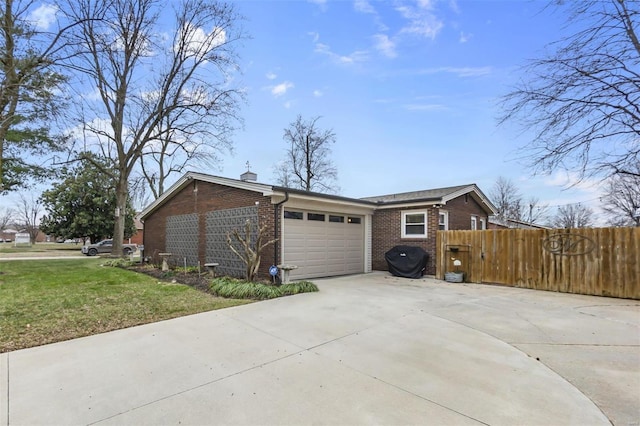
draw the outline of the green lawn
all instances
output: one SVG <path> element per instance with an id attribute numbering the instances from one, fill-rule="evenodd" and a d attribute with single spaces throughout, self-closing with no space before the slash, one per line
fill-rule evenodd
<path id="1" fill-rule="evenodd" d="M 52 255 L 65 254 L 81 255 L 82 244 L 68 243 L 37 243 L 31 246 L 23 244 L 16 246 L 12 243 L 0 243 L 0 255 L 5 254 L 11 255 L 17 253 L 47 253 Z"/>
<path id="2" fill-rule="evenodd" d="M 217 298 L 182 284 L 160 283 L 149 276 L 118 268 L 100 266 L 101 259 L 47 260 L 0 261 L 0 352 L 6 352 L 152 322 L 247 303 L 243 300 Z"/>

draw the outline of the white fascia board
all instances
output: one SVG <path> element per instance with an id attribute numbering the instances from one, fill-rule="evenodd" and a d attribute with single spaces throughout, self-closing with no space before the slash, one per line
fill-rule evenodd
<path id="1" fill-rule="evenodd" d="M 262 193 L 263 196 L 273 196 L 273 186 L 253 182 L 249 182 L 215 176 L 193 172 L 187 172 L 157 199 L 143 210 L 139 216 L 143 218 L 165 203 L 177 193 L 194 180 L 217 184 L 230 187 Z"/>
<path id="2" fill-rule="evenodd" d="M 414 209 L 424 207 L 435 206 L 443 203 L 443 201 L 432 200 L 428 201 L 409 202 L 403 203 L 385 204 L 374 207 L 376 210 L 393 209 Z"/>
<path id="3" fill-rule="evenodd" d="M 468 193 L 471 193 L 477 197 L 482 203 L 486 205 L 491 212 L 490 214 L 496 214 L 497 210 L 490 200 L 486 197 L 478 187 L 475 184 L 461 189 L 455 192 L 448 194 L 442 198 L 444 203 Z"/>
<path id="4" fill-rule="evenodd" d="M 172 197 L 174 193 L 182 189 L 190 181 L 187 177 L 188 174 L 185 174 L 168 189 L 158 198 L 148 206 L 139 213 L 139 217 L 142 222 L 145 217 L 158 207 L 164 204 L 168 199 Z"/>
<path id="5" fill-rule="evenodd" d="M 265 196 L 271 196 L 274 192 L 272 186 L 255 182 L 245 181 L 204 174 L 193 172 L 189 172 L 184 176 L 190 177 L 197 180 L 245 190 L 262 193 Z"/>
<path id="6" fill-rule="evenodd" d="M 284 205 L 288 207 L 304 209 L 305 210 L 315 210 L 319 212 L 324 212 L 349 213 L 366 215 L 367 214 L 372 214 L 376 207 L 372 205 L 370 206 L 346 200 L 340 200 L 328 198 L 322 198 L 309 195 L 290 193 L 288 201 Z M 278 196 L 276 202 L 284 200 L 284 193 L 282 196 Z M 274 194 L 273 199 L 278 194 Z"/>

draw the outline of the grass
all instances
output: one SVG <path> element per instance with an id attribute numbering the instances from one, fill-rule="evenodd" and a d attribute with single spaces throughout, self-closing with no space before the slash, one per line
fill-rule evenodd
<path id="1" fill-rule="evenodd" d="M 160 282 L 151 277 L 123 269 L 102 266 L 100 259 L 54 260 L 6 261 L 0 262 L 0 352 L 4 352 L 41 345 L 211 310 L 249 303 L 244 300 L 218 298 L 185 285 Z"/>
<path id="2" fill-rule="evenodd" d="M 21 244 L 16 247 L 13 242 L 9 243 L 0 243 L 0 254 L 5 254 L 9 255 L 13 253 L 72 253 L 77 255 L 81 255 L 81 251 L 82 243 L 75 244 L 73 243 L 37 243 L 30 246 Z"/>
<path id="3" fill-rule="evenodd" d="M 212 293 L 221 297 L 227 297 L 239 299 L 245 299 L 262 300 L 308 292 L 318 292 L 317 286 L 309 281 L 303 281 L 285 284 L 278 286 L 270 285 L 259 283 L 254 283 L 226 277 L 213 279 L 210 289 Z"/>

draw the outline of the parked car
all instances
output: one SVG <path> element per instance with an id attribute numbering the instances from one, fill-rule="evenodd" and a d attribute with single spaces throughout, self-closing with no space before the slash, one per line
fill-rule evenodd
<path id="1" fill-rule="evenodd" d="M 90 256 L 94 256 L 100 253 L 111 253 L 113 245 L 112 239 L 107 239 L 94 244 L 83 246 L 81 250 L 83 254 Z M 136 251 L 138 246 L 134 244 L 123 244 L 123 255 L 127 256 Z"/>

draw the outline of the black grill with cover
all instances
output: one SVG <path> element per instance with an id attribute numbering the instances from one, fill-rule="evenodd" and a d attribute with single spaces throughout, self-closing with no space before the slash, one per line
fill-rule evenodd
<path id="1" fill-rule="evenodd" d="M 395 276 L 409 278 L 420 278 L 423 276 L 427 263 L 428 257 L 428 253 L 421 248 L 420 247 L 399 245 L 394 247 L 385 253 L 385 259 L 387 263 L 389 272 Z"/>

